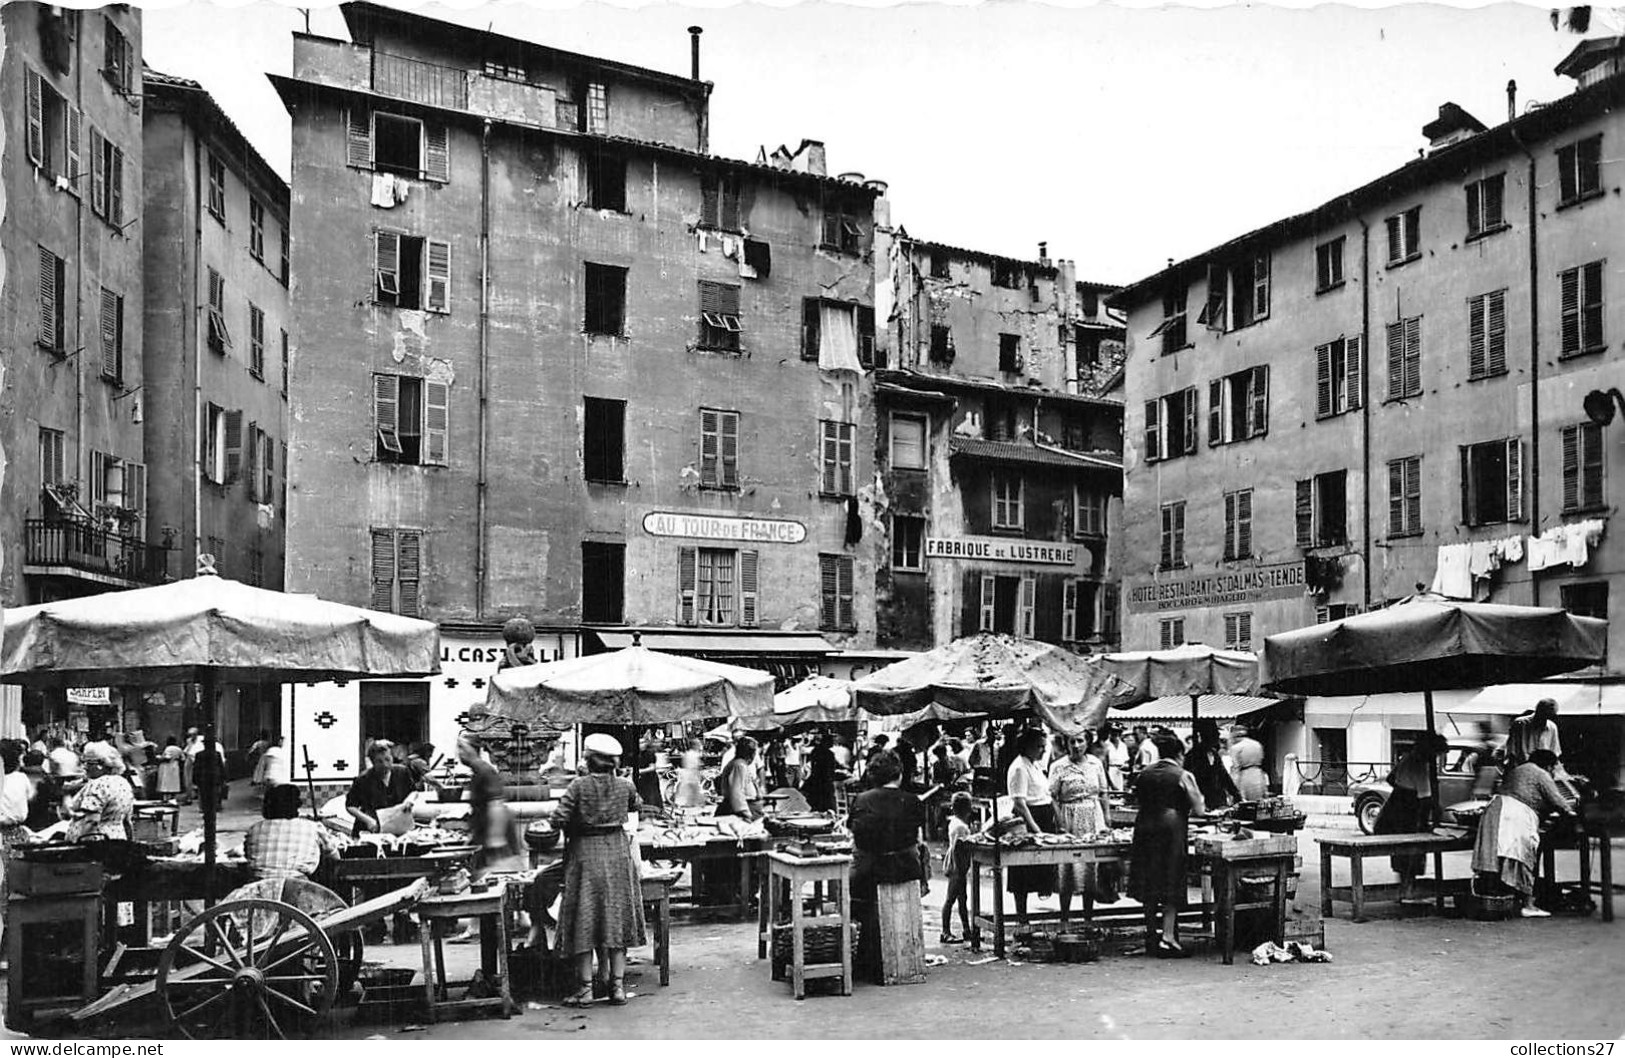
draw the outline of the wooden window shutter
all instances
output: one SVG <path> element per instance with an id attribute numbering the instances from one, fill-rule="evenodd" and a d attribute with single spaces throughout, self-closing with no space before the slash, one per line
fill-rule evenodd
<path id="1" fill-rule="evenodd" d="M 26 127 L 26 151 L 29 161 L 37 166 L 44 166 L 44 158 L 43 79 L 39 73 L 25 67 Z"/>
<path id="2" fill-rule="evenodd" d="M 1593 423 L 1581 427 L 1582 452 L 1581 463 L 1581 501 L 1586 507 L 1603 503 L 1604 467 L 1604 458 L 1601 427 Z"/>
<path id="3" fill-rule="evenodd" d="M 1486 373 L 1486 308 L 1487 298 L 1483 296 L 1468 298 L 1469 316 L 1469 378 L 1482 378 Z"/>
<path id="4" fill-rule="evenodd" d="M 993 631 L 996 618 L 996 580 L 993 575 L 984 574 L 980 576 L 979 589 L 979 606 L 978 631 Z"/>
<path id="5" fill-rule="evenodd" d="M 102 288 L 100 294 L 100 330 L 103 377 L 114 380 L 120 379 L 121 360 L 119 346 L 121 325 L 119 299 L 109 290 Z"/>
<path id="6" fill-rule="evenodd" d="M 430 181 L 445 183 L 449 181 L 449 154 L 447 125 L 435 123 L 424 123 L 423 128 L 424 142 L 424 178 Z"/>
<path id="7" fill-rule="evenodd" d="M 1314 479 L 1298 479 L 1295 488 L 1295 535 L 1296 545 L 1301 548 L 1314 547 Z"/>
<path id="8" fill-rule="evenodd" d="M 59 276 L 58 259 L 50 250 L 39 247 L 39 266 L 38 289 L 40 316 L 39 343 L 54 351 L 62 349 L 63 339 L 61 332 L 62 315 L 59 299 L 62 295 L 58 281 Z"/>
<path id="9" fill-rule="evenodd" d="M 1250 420 L 1248 424 L 1248 436 L 1259 436 L 1267 433 L 1269 416 L 1269 365 L 1262 365 L 1252 369 L 1250 380 Z"/>
<path id="10" fill-rule="evenodd" d="M 399 613 L 405 616 L 416 617 L 420 615 L 421 536 L 417 531 L 397 531 L 397 546 L 396 579 L 398 583 L 399 603 Z"/>
<path id="11" fill-rule="evenodd" d="M 700 465 L 701 485 L 721 485 L 720 470 L 720 417 L 721 413 L 707 409 L 701 409 L 701 432 Z"/>
<path id="12" fill-rule="evenodd" d="M 448 313 L 450 309 L 451 262 L 451 247 L 449 241 L 429 239 L 425 241 L 427 288 L 426 309 L 433 312 Z"/>
<path id="13" fill-rule="evenodd" d="M 147 468 L 144 464 L 125 462 L 125 507 L 137 513 L 137 520 L 133 531 L 134 535 L 141 536 L 146 516 L 147 476 Z"/>
<path id="14" fill-rule="evenodd" d="M 1520 438 L 1511 438 L 1506 441 L 1507 490 L 1507 521 L 1520 521 L 1524 520 L 1523 501 L 1522 443 Z"/>
<path id="15" fill-rule="evenodd" d="M 399 435 L 399 376 L 391 374 L 374 374 L 374 407 L 375 429 L 380 445 L 388 452 L 399 455 L 402 451 Z"/>
<path id="16" fill-rule="evenodd" d="M 204 467 L 204 476 L 210 480 L 218 482 L 223 475 L 217 476 L 217 471 L 219 436 L 218 430 L 223 418 L 223 412 L 218 406 L 208 402 L 205 406 L 202 431 L 200 433 L 200 457 Z"/>
<path id="17" fill-rule="evenodd" d="M 347 166 L 365 169 L 373 169 L 373 143 L 371 113 L 364 109 L 357 108 L 346 111 L 347 145 Z"/>
<path id="18" fill-rule="evenodd" d="M 699 284 L 700 308 L 702 313 L 736 315 L 740 314 L 740 287 L 733 285 L 701 280 Z"/>
<path id="19" fill-rule="evenodd" d="M 700 222 L 701 226 L 720 227 L 720 215 L 719 202 L 721 177 L 716 174 L 704 174 L 701 178 L 702 204 Z"/>
<path id="20" fill-rule="evenodd" d="M 1238 553 L 1236 546 L 1238 493 L 1224 493 L 1224 533 L 1223 552 L 1226 559 L 1235 558 Z"/>
<path id="21" fill-rule="evenodd" d="M 90 497 L 93 509 L 96 504 L 104 503 L 106 499 L 106 478 L 105 469 L 106 457 L 101 451 L 92 449 L 89 454 Z"/>
<path id="22" fill-rule="evenodd" d="M 1466 185 L 1466 207 L 1469 235 L 1477 234 L 1483 231 L 1483 215 L 1481 211 L 1481 190 L 1485 181 L 1475 181 Z"/>
<path id="23" fill-rule="evenodd" d="M 1199 430 L 1199 398 L 1197 386 L 1186 387 L 1184 394 L 1185 434 L 1185 454 L 1193 454 L 1197 449 Z"/>
<path id="24" fill-rule="evenodd" d="M 839 556 L 831 555 L 820 555 L 820 591 L 821 597 L 820 624 L 822 628 L 830 629 L 838 627 L 838 606 L 839 578 L 837 567 Z"/>
<path id="25" fill-rule="evenodd" d="M 1210 380 L 1209 387 L 1209 446 L 1216 446 L 1224 443 L 1223 395 L 1226 380 Z"/>
<path id="26" fill-rule="evenodd" d="M 78 107 L 69 106 L 65 108 L 65 176 L 69 179 L 68 190 L 77 197 L 81 193 L 79 180 L 83 172 L 82 156 L 83 118 L 82 112 Z"/>
<path id="27" fill-rule="evenodd" d="M 424 443 L 423 460 L 425 464 L 445 466 L 449 464 L 449 383 L 424 380 L 422 384 L 424 403 L 423 426 L 423 439 Z"/>
<path id="28" fill-rule="evenodd" d="M 1396 399 L 1404 395 L 1404 337 L 1405 327 L 1402 321 L 1387 325 L 1387 349 L 1388 379 L 1387 394 L 1389 399 Z"/>
<path id="29" fill-rule="evenodd" d="M 1062 619 L 1061 640 L 1069 642 L 1078 639 L 1077 624 L 1078 581 L 1071 579 L 1063 581 L 1062 606 Z"/>
<path id="30" fill-rule="evenodd" d="M 1560 302 L 1561 334 L 1560 355 L 1570 355 L 1577 353 L 1581 349 L 1580 332 L 1579 297 L 1580 269 L 1570 269 L 1560 274 L 1561 297 Z"/>
<path id="31" fill-rule="evenodd" d="M 720 413 L 717 417 L 719 429 L 720 455 L 720 484 L 731 488 L 738 486 L 739 428 L 739 417 L 737 413 Z"/>
<path id="32" fill-rule="evenodd" d="M 678 624 L 683 625 L 694 625 L 696 621 L 697 569 L 697 548 L 680 546 L 678 556 L 679 596 L 678 601 Z"/>
<path id="33" fill-rule="evenodd" d="M 854 560 L 848 556 L 836 556 L 835 561 L 837 577 L 838 606 L 837 615 L 840 629 L 851 629 L 855 627 L 854 603 Z"/>
<path id="34" fill-rule="evenodd" d="M 1603 261 L 1586 264 L 1582 269 L 1581 328 L 1581 348 L 1590 349 L 1603 344 Z"/>
<path id="35" fill-rule="evenodd" d="M 1020 581 L 1017 628 L 1017 634 L 1025 638 L 1033 638 L 1036 606 L 1036 578 L 1029 574 L 1022 577 Z"/>
<path id="36" fill-rule="evenodd" d="M 873 306 L 859 304 L 856 309 L 856 319 L 858 343 L 859 362 L 865 367 L 875 367 L 875 311 Z"/>
<path id="37" fill-rule="evenodd" d="M 1408 531 L 1405 513 L 1405 460 L 1395 460 L 1388 463 L 1389 515 L 1389 534 L 1394 536 Z"/>
<path id="38" fill-rule="evenodd" d="M 1464 524 L 1471 525 L 1476 524 L 1473 507 L 1472 467 L 1473 463 L 1471 446 L 1459 446 L 1460 494 L 1460 521 Z"/>
<path id="39" fill-rule="evenodd" d="M 1580 426 L 1569 426 L 1562 429 L 1562 509 L 1572 510 L 1580 507 Z"/>
<path id="40" fill-rule="evenodd" d="M 1492 376 L 1506 373 L 1506 327 L 1505 300 L 1506 292 L 1502 290 L 1487 295 L 1486 320 L 1486 372 Z"/>
<path id="41" fill-rule="evenodd" d="M 1145 424 L 1144 437 L 1145 459 L 1148 463 L 1162 459 L 1161 449 L 1160 416 L 1160 400 L 1147 400 L 1144 405 Z"/>
<path id="42" fill-rule="evenodd" d="M 1345 375 L 1344 382 L 1346 407 L 1351 410 L 1358 410 L 1362 404 L 1362 384 L 1363 374 L 1362 339 L 1356 336 L 1345 339 L 1344 348 Z"/>
<path id="43" fill-rule="evenodd" d="M 106 178 L 107 182 L 107 221 L 116 226 L 122 226 L 124 222 L 123 211 L 123 184 L 124 158 L 122 150 L 109 144 L 107 150 Z"/>
<path id="44" fill-rule="evenodd" d="M 258 460 L 260 445 L 257 421 L 251 421 L 244 436 L 245 460 L 246 466 L 244 472 L 247 498 L 252 502 L 259 502 L 261 498 L 259 494 L 259 469 Z"/>
<path id="45" fill-rule="evenodd" d="M 225 484 L 235 483 L 241 475 L 242 463 L 242 410 L 232 409 L 225 412 Z"/>
<path id="46" fill-rule="evenodd" d="M 1236 494 L 1237 525 L 1236 530 L 1236 556 L 1244 558 L 1251 556 L 1251 529 L 1253 489 L 1243 489 Z"/>
<path id="47" fill-rule="evenodd" d="M 801 356 L 803 360 L 816 362 L 819 358 L 820 346 L 820 300 L 815 298 L 804 298 L 803 303 L 802 336 Z"/>
<path id="48" fill-rule="evenodd" d="M 1405 370 L 1404 374 L 1405 392 L 1409 395 L 1421 395 L 1420 372 L 1420 317 L 1413 317 L 1405 321 Z"/>
<path id="49" fill-rule="evenodd" d="M 1333 347 L 1336 343 L 1327 343 L 1316 347 L 1316 381 L 1317 385 L 1316 408 L 1316 417 L 1326 417 L 1333 414 Z"/>
<path id="50" fill-rule="evenodd" d="M 1404 462 L 1404 487 L 1406 507 L 1406 526 L 1409 531 L 1420 532 L 1422 527 L 1421 510 L 1421 487 L 1420 482 L 1421 456 L 1408 458 Z"/>
<path id="51" fill-rule="evenodd" d="M 740 625 L 747 627 L 755 627 L 758 622 L 758 552 L 754 550 L 740 550 L 739 555 L 740 612 Z"/>
<path id="52" fill-rule="evenodd" d="M 736 174 L 725 174 L 720 179 L 721 203 L 720 226 L 729 230 L 738 230 L 741 226 L 741 200 L 739 180 Z"/>
<path id="53" fill-rule="evenodd" d="M 105 142 L 100 132 L 92 126 L 89 132 L 89 148 L 91 156 L 91 188 L 92 212 L 96 215 L 105 217 L 107 213 L 106 158 Z"/>
<path id="54" fill-rule="evenodd" d="M 1173 507 L 1173 556 L 1174 564 L 1180 566 L 1185 565 L 1185 542 L 1186 506 L 1184 502 L 1178 502 Z"/>
<path id="55" fill-rule="evenodd" d="M 384 612 L 395 612 L 394 588 L 395 576 L 395 548 L 394 531 L 373 529 L 371 533 L 371 589 L 370 608 Z"/>
<path id="56" fill-rule="evenodd" d="M 398 233 L 386 231 L 375 231 L 375 281 L 376 293 L 387 295 L 392 298 L 399 294 L 400 249 Z"/>

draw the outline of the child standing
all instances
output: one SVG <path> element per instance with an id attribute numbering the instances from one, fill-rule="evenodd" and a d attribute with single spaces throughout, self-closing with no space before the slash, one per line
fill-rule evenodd
<path id="1" fill-rule="evenodd" d="M 964 938 L 953 934 L 951 928 L 952 912 L 956 904 L 964 933 L 968 934 L 970 929 L 967 901 L 967 879 L 970 863 L 970 848 L 962 842 L 972 834 L 971 819 L 972 799 L 969 793 L 961 791 L 953 796 L 948 823 L 947 845 L 943 857 L 943 868 L 948 883 L 946 896 L 942 911 L 942 931 L 939 941 L 944 944 L 960 944 Z"/>

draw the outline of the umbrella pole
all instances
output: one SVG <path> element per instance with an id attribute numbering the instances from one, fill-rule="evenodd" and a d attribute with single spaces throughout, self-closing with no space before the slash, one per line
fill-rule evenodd
<path id="1" fill-rule="evenodd" d="M 1192 736 L 1194 741 L 1195 730 L 1199 717 L 1199 703 L 1200 695 L 1194 693 L 1190 695 L 1191 707 L 1192 731 Z"/>
<path id="2" fill-rule="evenodd" d="M 1440 816 L 1438 780 L 1438 754 L 1431 752 L 1431 745 L 1428 749 L 1428 771 L 1430 782 L 1430 801 L 1432 809 L 1432 817 L 1436 822 Z M 1424 699 L 1426 738 L 1431 742 L 1436 731 L 1433 692 L 1429 689 L 1424 691 Z"/>
<path id="3" fill-rule="evenodd" d="M 205 908 L 212 907 L 215 901 L 215 875 L 217 835 L 217 813 L 216 809 L 218 794 L 214 787 L 225 778 L 220 763 L 216 745 L 217 674 L 213 668 L 207 668 L 202 672 L 201 685 L 204 744 L 200 761 L 206 760 L 213 780 L 203 794 L 202 810 L 204 829 L 204 884 L 203 891 Z"/>

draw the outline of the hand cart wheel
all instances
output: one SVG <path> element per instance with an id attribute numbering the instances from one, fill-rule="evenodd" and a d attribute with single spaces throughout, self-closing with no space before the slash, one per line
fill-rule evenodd
<path id="1" fill-rule="evenodd" d="M 339 959 L 332 940 L 310 915 L 291 905 L 272 900 L 248 899 L 223 902 L 188 922 L 166 947 L 159 964 L 155 987 L 171 1026 L 189 1039 L 285 1039 L 327 1016 L 338 993 Z"/>

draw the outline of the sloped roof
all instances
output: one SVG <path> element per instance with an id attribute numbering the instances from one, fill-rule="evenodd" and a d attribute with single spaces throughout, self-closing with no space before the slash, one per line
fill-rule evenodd
<path id="1" fill-rule="evenodd" d="M 1121 472 L 1122 467 L 1121 455 L 1101 453 L 1086 454 L 1028 441 L 997 441 L 971 437 L 951 436 L 949 442 L 951 454 L 992 461 L 1077 469 L 1095 469 Z"/>

